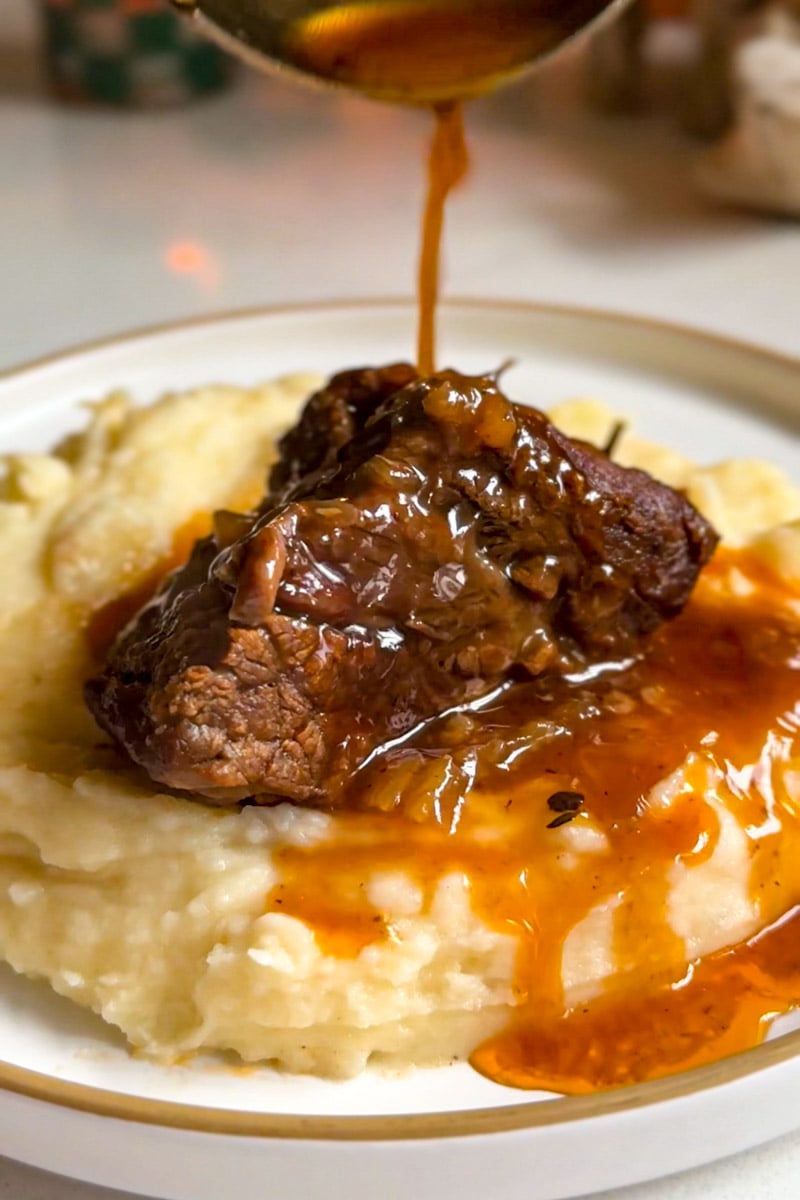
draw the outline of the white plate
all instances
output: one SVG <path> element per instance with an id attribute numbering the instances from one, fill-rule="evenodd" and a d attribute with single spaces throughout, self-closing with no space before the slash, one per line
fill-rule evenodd
<path id="1" fill-rule="evenodd" d="M 586 1098 L 546 1099 L 492 1085 L 463 1065 L 391 1079 L 373 1073 L 346 1084 L 278 1076 L 268 1071 L 238 1071 L 210 1062 L 166 1069 L 132 1058 L 110 1030 L 37 984 L 0 972 L 0 1153 L 64 1174 L 172 1200 L 262 1200 L 267 1193 L 293 1200 L 347 1196 L 349 1200 L 441 1200 L 442 1194 L 465 1200 L 555 1200 L 657 1176 L 709 1161 L 779 1135 L 799 1124 L 800 1032 L 783 1034 L 753 1051 L 672 1079 Z M 442 358 L 466 370 L 487 370 L 512 357 L 518 362 L 504 380 L 513 397 L 544 406 L 571 396 L 591 394 L 607 400 L 646 433 L 704 462 L 735 454 L 772 459 L 800 479 L 800 362 L 683 330 L 610 315 L 509 304 L 447 304 L 442 313 Z M 408 356 L 413 325 L 411 306 L 398 301 L 240 314 L 148 332 L 77 351 L 22 369 L 0 380 L 0 449 L 42 449 L 83 420 L 77 404 L 122 384 L 145 402 L 163 390 L 216 381 L 248 383 L 298 369 L 331 370 Z"/>

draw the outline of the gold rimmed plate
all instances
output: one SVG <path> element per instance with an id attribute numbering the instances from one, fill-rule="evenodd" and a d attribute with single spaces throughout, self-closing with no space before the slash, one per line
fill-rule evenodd
<path id="1" fill-rule="evenodd" d="M 279 1194 L 286 1200 L 344 1194 L 351 1200 L 442 1197 L 555 1200 L 665 1174 L 747 1148 L 800 1124 L 794 1099 L 800 1086 L 800 1032 L 782 1032 L 761 1047 L 699 1070 L 632 1088 L 572 1100 L 539 1097 L 493 1085 L 463 1065 L 387 1078 L 376 1071 L 346 1083 L 289 1077 L 209 1059 L 167 1068 L 134 1056 L 98 1019 L 5 968 L 0 971 L 0 1152 L 60 1173 L 172 1200 L 216 1200 L 234 1189 L 239 1200 Z M 629 417 L 642 432 L 702 461 L 735 455 L 771 459 L 800 479 L 800 361 L 692 331 L 612 314 L 509 303 L 471 301 L 445 305 L 441 314 L 442 360 L 468 371 L 488 371 L 511 357 L 517 364 L 506 377 L 512 396 L 544 407 L 575 395 L 595 395 Z M 213 382 L 251 383 L 296 370 L 329 371 L 409 356 L 413 332 L 413 307 L 404 301 L 374 301 L 240 313 L 138 333 L 58 355 L 0 378 L 0 448 L 41 450 L 84 421 L 78 403 L 123 385 L 144 403 L 166 390 Z"/>

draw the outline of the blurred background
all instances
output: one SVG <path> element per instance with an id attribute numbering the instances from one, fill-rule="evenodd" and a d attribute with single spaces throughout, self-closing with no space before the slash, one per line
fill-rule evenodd
<path id="1" fill-rule="evenodd" d="M 413 293 L 429 116 L 256 75 L 193 40 L 158 0 L 91 0 L 27 0 L 3 0 L 0 27 L 0 254 L 5 278 L 0 325 L 0 367 L 136 326 L 245 306 Z M 449 208 L 445 260 L 445 293 L 600 306 L 688 323 L 797 354 L 800 344 L 800 13 L 796 0 L 763 6 L 749 0 L 663 0 L 646 10 L 641 5 L 600 37 L 553 60 L 537 76 L 470 106 L 466 123 L 473 153 L 473 172 Z"/>

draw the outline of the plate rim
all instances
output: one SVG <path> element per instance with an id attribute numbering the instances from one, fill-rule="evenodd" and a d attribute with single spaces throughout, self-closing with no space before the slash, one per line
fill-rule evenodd
<path id="1" fill-rule="evenodd" d="M 246 306 L 144 325 L 66 346 L 0 370 L 0 384 L 13 383 L 17 378 L 60 363 L 64 359 L 75 358 L 152 337 L 188 331 L 205 326 L 221 326 L 245 320 L 286 316 L 323 315 L 349 309 L 362 310 L 381 307 L 416 309 L 416 300 L 411 296 L 387 295 L 297 302 L 284 304 Z M 793 371 L 800 371 L 800 357 L 745 339 L 673 321 L 600 306 L 584 306 L 536 301 L 473 296 L 456 296 L 441 299 L 438 312 L 485 309 L 503 312 L 567 318 L 590 321 L 610 321 L 641 330 L 681 337 L 699 344 L 711 344 L 720 350 L 729 349 Z"/>
<path id="2" fill-rule="evenodd" d="M 0 1059 L 0 1090 L 82 1113 L 141 1124 L 227 1136 L 339 1142 L 386 1142 L 459 1138 L 536 1129 L 625 1113 L 705 1092 L 781 1065 L 800 1055 L 800 1034 L 800 1029 L 716 1062 L 645 1083 L 584 1096 L 528 1101 L 494 1107 L 424 1113 L 345 1116 L 266 1112 L 208 1106 L 120 1092 L 63 1079 Z M 69 346 L 0 371 L 0 384 L 10 384 L 67 360 L 98 353 L 151 337 L 164 336 L 203 327 L 218 327 L 249 319 L 325 315 L 344 311 L 383 307 L 413 309 L 414 299 L 400 295 L 245 307 L 148 325 Z M 447 312 L 481 309 L 592 322 L 609 321 L 636 329 L 675 336 L 724 351 L 731 350 L 800 375 L 800 358 L 753 342 L 667 320 L 607 308 L 472 296 L 444 299 L 440 310 Z"/>
<path id="3" fill-rule="evenodd" d="M 62 1079 L 0 1060 L 0 1091 L 78 1113 L 147 1126 L 241 1138 L 323 1142 L 396 1143 L 411 1141 L 451 1140 L 534 1130 L 631 1114 L 661 1104 L 699 1095 L 765 1072 L 800 1056 L 800 1029 L 705 1066 L 643 1083 L 574 1097 L 561 1097 L 494 1107 L 424 1113 L 338 1116 L 309 1113 L 281 1113 L 208 1106 L 129 1094 Z"/>

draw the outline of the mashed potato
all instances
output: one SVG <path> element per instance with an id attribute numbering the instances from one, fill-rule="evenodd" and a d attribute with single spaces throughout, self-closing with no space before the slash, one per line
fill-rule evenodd
<path id="1" fill-rule="evenodd" d="M 518 938 L 476 913 L 468 871 L 446 871 L 424 890 L 404 871 L 377 866 L 362 881 L 384 933 L 349 953 L 335 952 L 311 921 L 284 914 L 269 899 L 281 885 L 285 849 L 322 846 L 340 836 L 339 817 L 289 806 L 226 812 L 158 791 L 105 743 L 82 704 L 81 687 L 93 669 L 85 631 L 92 614 L 168 561 L 181 529 L 200 527 L 216 507 L 245 507 L 257 498 L 276 435 L 290 423 L 314 380 L 297 377 L 254 389 L 213 388 L 165 397 L 150 408 L 137 409 L 120 393 L 92 408 L 87 428 L 51 455 L 11 456 L 0 504 L 0 551 L 7 570 L 0 605 L 0 954 L 15 970 L 40 979 L 120 1028 L 132 1044 L 154 1055 L 172 1057 L 203 1049 L 232 1050 L 247 1060 L 269 1060 L 291 1071 L 350 1076 L 372 1059 L 394 1064 L 438 1062 L 466 1054 L 503 1024 L 520 997 L 515 981 Z M 668 961 L 643 961 L 649 970 L 666 969 L 742 940 L 800 899 L 797 859 L 800 835 L 786 831 L 769 869 L 784 886 L 765 900 L 752 883 L 764 850 L 749 834 L 718 773 L 696 753 L 652 791 L 647 804 L 667 811 L 684 802 L 691 772 L 720 826 L 712 852 L 691 868 L 677 861 L 665 879 Z M 684 489 L 732 543 L 752 542 L 763 559 L 800 584 L 800 494 L 781 474 L 758 462 L 698 468 L 672 453 L 625 434 L 616 455 Z M 559 949 L 560 979 L 568 1004 L 594 997 L 620 973 L 619 930 L 648 900 L 635 870 L 623 893 L 594 907 L 568 930 Z M 603 833 L 590 820 L 553 830 L 552 847 L 564 875 L 586 869 L 605 848 Z M 552 416 L 567 432 L 603 442 L 615 422 L 613 414 L 590 401 L 561 404 Z M 797 773 L 786 772 L 792 801 L 800 802 Z"/>

